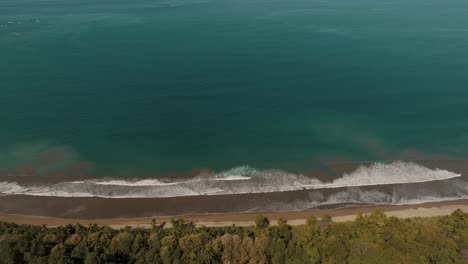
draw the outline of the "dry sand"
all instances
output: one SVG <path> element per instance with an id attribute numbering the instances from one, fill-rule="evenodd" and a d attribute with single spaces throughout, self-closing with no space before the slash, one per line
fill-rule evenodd
<path id="1" fill-rule="evenodd" d="M 276 224 L 277 220 L 280 218 L 287 220 L 290 225 L 299 225 L 304 224 L 306 219 L 311 215 L 320 217 L 326 214 L 332 216 L 334 221 L 338 222 L 351 221 L 355 219 L 357 213 L 365 214 L 376 208 L 382 208 L 388 216 L 394 216 L 400 218 L 423 217 L 443 216 L 451 214 L 454 210 L 460 209 L 468 213 L 468 200 L 459 200 L 457 201 L 441 202 L 416 205 L 388 206 L 373 206 L 353 208 L 348 208 L 324 210 L 314 210 L 283 212 L 263 212 L 261 214 L 269 218 L 272 224 Z M 105 225 L 114 228 L 122 228 L 126 226 L 137 227 L 151 227 L 151 220 L 155 220 L 159 223 L 168 222 L 171 217 L 152 217 L 130 218 L 94 219 L 71 219 L 47 217 L 4 214 L 0 214 L 0 221 L 10 222 L 19 224 L 38 225 L 44 225 L 52 227 L 70 224 L 78 224 L 87 225 L 92 224 Z M 191 215 L 175 216 L 191 221 L 195 222 L 197 226 L 229 226 L 233 225 L 242 226 L 249 226 L 254 225 L 255 216 L 261 213 L 237 213 L 215 214 Z"/>

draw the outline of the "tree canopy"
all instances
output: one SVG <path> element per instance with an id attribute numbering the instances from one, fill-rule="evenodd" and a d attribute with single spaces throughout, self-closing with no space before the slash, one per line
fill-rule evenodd
<path id="1" fill-rule="evenodd" d="M 280 219 L 276 225 L 269 225 L 268 219 L 263 216 L 256 216 L 256 226 L 248 227 L 197 227 L 192 223 L 179 219 L 172 220 L 172 227 L 166 228 L 153 222 L 152 228 L 126 228 L 119 230 L 93 225 L 86 227 L 79 225 L 70 225 L 54 228 L 22 225 L 0 222 L 0 263 L 66 263 L 163 263 L 272 263 L 448 263 L 468 263 L 468 214 L 458 209 L 449 216 L 426 218 L 401 219 L 385 216 L 382 210 L 374 210 L 371 214 L 358 216 L 354 222 L 334 223 L 330 217 L 319 219 L 312 216 L 307 220 L 305 225 L 292 227 L 285 221 Z"/>

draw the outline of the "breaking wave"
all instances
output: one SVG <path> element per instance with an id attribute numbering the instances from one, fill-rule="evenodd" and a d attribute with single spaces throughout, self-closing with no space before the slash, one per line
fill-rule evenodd
<path id="1" fill-rule="evenodd" d="M 345 187 L 352 188 L 357 187 L 387 185 L 392 184 L 401 184 L 420 183 L 446 180 L 459 177 L 462 175 L 447 170 L 437 169 L 432 169 L 410 162 L 397 161 L 389 164 L 375 163 L 369 166 L 361 166 L 356 170 L 330 182 L 324 182 L 314 178 L 278 170 L 259 170 L 246 166 L 237 167 L 233 169 L 210 175 L 203 175 L 190 179 L 179 180 L 161 179 L 145 179 L 125 180 L 107 179 L 61 182 L 50 185 L 37 185 L 27 186 L 12 182 L 0 182 L 0 194 L 7 195 L 23 195 L 69 197 L 136 198 L 177 197 L 185 196 L 263 193 L 280 192 L 298 190 L 310 190 L 331 189 Z M 335 198 L 352 203 L 352 197 Z M 373 197 L 380 197 L 376 194 L 368 193 Z M 364 200 L 361 196 L 360 201 Z"/>
<path id="2" fill-rule="evenodd" d="M 453 201 L 457 200 L 468 199 L 468 182 L 455 178 L 446 181 L 430 182 L 422 183 L 417 186 L 413 185 L 393 186 L 390 188 L 377 189 L 379 188 L 366 188 L 352 187 L 343 189 L 336 192 L 328 193 L 318 190 L 314 192 L 310 192 L 308 199 L 300 199 L 289 202 L 277 202 L 273 203 L 260 201 L 255 208 L 250 209 L 250 211 L 262 211 L 266 210 L 277 211 L 287 211 L 304 210 L 314 208 L 331 208 L 362 205 L 412 205 L 433 202 Z"/>

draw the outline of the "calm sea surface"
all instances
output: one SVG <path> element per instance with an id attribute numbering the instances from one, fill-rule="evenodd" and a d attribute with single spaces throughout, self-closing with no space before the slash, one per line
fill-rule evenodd
<path id="1" fill-rule="evenodd" d="M 41 174 L 85 169 L 97 176 L 140 176 L 187 172 L 199 168 L 223 170 L 242 165 L 297 171 L 321 168 L 326 160 L 369 161 L 394 160 L 409 151 L 466 158 L 468 151 L 468 0 L 174 0 L 170 1 L 72 0 L 0 0 L 0 171 L 23 171 Z"/>

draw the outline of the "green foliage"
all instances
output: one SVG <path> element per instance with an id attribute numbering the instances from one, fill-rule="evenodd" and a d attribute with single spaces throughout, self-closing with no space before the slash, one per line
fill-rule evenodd
<path id="1" fill-rule="evenodd" d="M 312 216 L 307 220 L 306 225 L 291 227 L 286 221 L 279 219 L 277 225 L 269 225 L 268 219 L 262 216 L 256 217 L 256 227 L 205 227 L 195 228 L 194 224 L 180 219 L 172 220 L 170 229 L 154 222 L 150 229 L 126 228 L 118 230 L 92 225 L 88 227 L 71 225 L 55 228 L 24 226 L 0 222 L 0 264 L 33 263 L 58 263 L 62 264 L 73 263 L 99 264 L 104 263 L 133 263 L 137 264 L 150 263 L 230 263 L 234 264 L 261 263 L 281 264 L 326 263 L 468 263 L 468 214 L 458 210 L 449 216 L 433 218 L 417 218 L 401 220 L 394 217 L 387 218 L 382 210 L 375 210 L 368 215 L 359 215 L 354 222 L 334 223 L 328 215 L 319 220 Z"/>
<path id="2" fill-rule="evenodd" d="M 257 215 L 255 221 L 256 227 L 259 229 L 263 229 L 267 227 L 268 227 L 269 223 L 269 220 L 265 217 L 261 215 Z"/>

